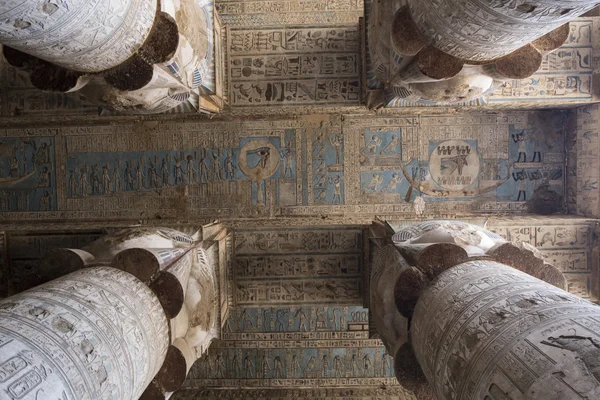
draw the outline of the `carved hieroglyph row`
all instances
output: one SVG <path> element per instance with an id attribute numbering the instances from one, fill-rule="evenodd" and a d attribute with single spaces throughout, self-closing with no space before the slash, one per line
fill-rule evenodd
<path id="1" fill-rule="evenodd" d="M 595 242 L 593 238 L 595 226 L 593 221 L 578 219 L 573 220 L 540 218 L 527 220 L 499 219 L 493 218 L 486 225 L 490 230 L 500 235 L 507 240 L 527 243 L 537 248 L 546 261 L 560 269 L 568 280 L 568 291 L 581 297 L 595 301 L 598 296 L 598 291 L 594 276 L 598 264 L 594 255 Z"/>
<path id="2" fill-rule="evenodd" d="M 356 400 L 370 400 L 374 399 L 401 400 L 415 399 L 403 389 L 399 387 L 352 387 L 354 388 L 302 389 L 191 389 L 184 389 L 179 391 L 174 395 L 173 399 L 178 400 L 195 400 L 199 398 L 210 400 L 225 399 L 236 400 L 249 399 L 260 399 L 281 400 L 293 398 L 299 400 L 312 400 L 316 399 L 327 400 L 337 400 L 341 399 Z"/>
<path id="3" fill-rule="evenodd" d="M 238 306 L 257 306 L 265 304 L 287 304 L 292 305 L 300 303 L 327 304 L 360 304 L 360 280 L 362 268 L 361 252 L 362 246 L 362 232 L 358 229 L 300 229 L 291 231 L 286 229 L 274 229 L 272 230 L 241 230 L 236 232 L 235 241 L 235 251 L 236 257 L 233 264 L 233 279 L 235 283 L 235 301 Z M 296 312 L 296 317 L 301 316 L 301 323 L 305 328 L 310 325 L 307 313 L 310 309 L 304 310 L 300 308 Z M 272 312 L 271 319 L 287 326 L 284 316 Z M 245 310 L 241 322 L 251 321 Z M 325 319 L 321 311 L 321 318 Z"/>
<path id="4" fill-rule="evenodd" d="M 152 27 L 157 9 L 157 1 L 135 0 L 73 0 L 41 3 L 33 1 L 8 0 L 1 3 L 0 12 L 3 17 L 0 23 L 0 42 L 30 54 L 65 67 L 80 71 L 95 72 L 111 68 L 128 59 L 143 43 Z"/>
<path id="5" fill-rule="evenodd" d="M 198 361 L 191 370 L 187 387 L 197 385 L 207 387 L 234 387 L 239 385 L 276 387 L 289 386 L 299 386 L 304 379 L 305 384 L 313 386 L 374 385 L 384 383 L 394 385 L 392 357 L 387 353 L 378 340 L 347 341 L 298 342 L 286 341 L 273 344 L 286 347 L 264 347 L 268 342 L 259 342 L 256 348 L 253 342 L 219 342 L 219 346 L 210 348 L 208 355 Z"/>
<path id="6" fill-rule="evenodd" d="M 360 33 L 357 24 L 348 26 L 337 26 L 301 28 L 290 27 L 286 28 L 232 29 L 228 32 L 228 72 L 230 95 L 229 99 L 232 106 L 253 107 L 271 105 L 287 105 L 340 104 L 357 105 L 360 97 Z"/>
<path id="7" fill-rule="evenodd" d="M 359 18 L 363 16 L 363 2 L 358 0 L 312 0 L 299 2 L 294 0 L 241 1 L 236 0 L 219 2 L 215 5 L 223 20 L 228 26 L 263 26 L 304 25 L 313 26 L 317 25 L 350 24 L 358 23 Z"/>
<path id="8" fill-rule="evenodd" d="M 160 304 L 148 287 L 128 273 L 111 268 L 97 267 L 79 271 L 0 302 L 0 316 L 2 323 L 0 330 L 0 387 L 11 398 L 18 399 L 25 398 L 90 399 L 104 398 L 137 399 L 161 367 L 169 344 L 167 320 Z"/>
<path id="9" fill-rule="evenodd" d="M 600 109 L 598 105 L 591 105 L 577 109 L 577 123 L 575 135 L 575 154 L 576 158 L 575 171 L 571 171 L 570 179 L 575 181 L 576 189 L 575 198 L 577 214 L 589 217 L 596 217 L 600 216 L 600 190 L 599 186 L 600 178 L 600 159 L 598 155 L 600 148 Z"/>

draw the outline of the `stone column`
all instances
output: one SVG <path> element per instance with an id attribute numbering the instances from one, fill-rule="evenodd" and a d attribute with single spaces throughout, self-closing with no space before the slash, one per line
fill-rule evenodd
<path id="1" fill-rule="evenodd" d="M 158 2 L 154 0 L 74 0 L 48 1 L 44 2 L 31 0 L 3 0 L 0 5 L 0 43 L 36 57 L 75 71 L 86 72 L 98 72 L 112 68 L 126 61 L 141 47 L 148 37 L 153 26 L 157 12 Z"/>
<path id="2" fill-rule="evenodd" d="M 569 37 L 569 21 L 598 5 L 598 0 L 572 0 L 568 1 L 548 0 L 517 1 L 503 0 L 408 0 L 404 1 L 380 1 L 372 3 L 368 25 L 368 45 L 374 72 L 381 86 L 398 97 L 408 101 L 426 100 L 442 105 L 461 105 L 489 94 L 505 80 L 526 78 L 532 75 L 540 68 L 544 55 L 560 47 Z M 377 99 L 376 91 L 368 93 L 371 98 Z M 370 105 L 368 100 L 368 106 L 378 106 L 378 101 Z"/>
<path id="3" fill-rule="evenodd" d="M 565 292 L 566 280 L 559 270 L 543 261 L 536 249 L 524 244 L 510 243 L 482 228 L 457 221 L 432 221 L 409 227 L 385 238 L 381 225 L 374 225 L 371 256 L 370 309 L 374 325 L 390 354 L 394 354 L 396 375 L 400 383 L 422 399 L 456 400 L 462 399 L 504 400 L 597 398 L 600 394 L 600 377 L 596 370 L 600 365 L 600 307 Z"/>
<path id="4" fill-rule="evenodd" d="M 10 399 L 82 399 L 138 399 L 162 366 L 169 343 L 169 330 L 167 319 L 157 298 L 147 286 L 129 273 L 108 267 L 93 267 L 78 271 L 4 300 L 0 304 L 0 393 Z"/>
<path id="5" fill-rule="evenodd" d="M 600 398 L 600 307 L 508 266 L 490 261 L 471 261 L 456 266 L 440 274 L 421 294 L 413 314 L 410 331 L 410 342 L 419 363 L 432 389 L 440 400 L 452 399 L 519 400 L 524 399 L 567 400 Z"/>
<path id="6" fill-rule="evenodd" d="M 411 15 L 419 30 L 429 43 L 444 52 L 460 59 L 479 62 L 493 60 L 507 55 L 560 27 L 576 17 L 594 8 L 599 2 L 592 0 L 538 0 L 516 1 L 503 0 L 499 1 L 489 0 L 434 0 L 428 1 L 408 0 Z"/>
<path id="7" fill-rule="evenodd" d="M 139 398 L 144 400 L 163 399 L 181 387 L 193 363 L 205 354 L 212 340 L 220 336 L 221 322 L 227 319 L 220 298 L 226 296 L 218 285 L 217 270 L 223 260 L 220 254 L 220 240 L 227 235 L 227 230 L 219 225 L 215 227 L 207 227 L 190 235 L 182 232 L 167 228 L 129 228 L 108 235 L 81 249 L 59 249 L 50 253 L 43 262 L 49 275 L 60 272 L 51 265 L 65 265 L 70 270 L 85 267 L 91 264 L 104 264 L 135 278 L 152 292 L 169 324 L 165 331 L 169 333 L 168 348 L 157 371 L 151 376 Z"/>

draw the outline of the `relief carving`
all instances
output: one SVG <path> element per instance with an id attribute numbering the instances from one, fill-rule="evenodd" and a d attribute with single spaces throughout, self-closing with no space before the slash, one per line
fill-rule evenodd
<path id="1" fill-rule="evenodd" d="M 529 244 L 508 243 L 498 235 L 479 227 L 456 221 L 431 221 L 408 227 L 397 232 L 378 252 L 395 265 L 387 271 L 378 266 L 370 284 L 378 284 L 380 276 L 393 276 L 393 282 L 382 293 L 395 299 L 397 310 L 386 309 L 386 299 L 371 295 L 372 314 L 386 347 L 396 353 L 396 375 L 400 383 L 415 392 L 419 398 L 454 399 L 458 398 L 521 399 L 559 394 L 563 398 L 573 399 L 600 394 L 600 382 L 597 378 L 595 356 L 599 349 L 596 333 L 600 325 L 596 320 L 600 313 L 595 305 L 559 289 L 567 287 L 567 281 L 557 268 L 544 262 L 540 252 Z M 395 332 L 385 327 L 384 319 L 402 321 L 399 315 L 410 319 L 410 325 Z M 535 366 L 535 374 L 523 365 Z"/>

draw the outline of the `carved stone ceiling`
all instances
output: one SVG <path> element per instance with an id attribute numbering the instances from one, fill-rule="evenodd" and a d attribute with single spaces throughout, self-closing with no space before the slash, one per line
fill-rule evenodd
<path id="1" fill-rule="evenodd" d="M 577 217 L 526 217 L 527 213 L 569 211 L 592 217 L 599 216 L 598 106 L 572 111 L 503 111 L 499 109 L 589 103 L 596 100 L 592 85 L 598 17 L 578 20 L 568 46 L 546 58 L 543 72 L 526 81 L 512 82 L 496 95 L 504 101 L 486 106 L 497 110 L 442 114 L 417 108 L 369 113 L 360 105 L 369 84 L 368 65 L 364 55 L 364 32 L 358 22 L 365 12 L 362 0 L 225 0 L 215 3 L 225 26 L 226 88 L 232 108 L 222 120 L 206 121 L 199 116 L 170 114 L 146 118 L 116 116 L 93 107 L 76 96 L 44 93 L 32 89 L 24 75 L 0 65 L 0 213 L 5 247 L 0 276 L 3 294 L 9 282 L 15 291 L 34 284 L 40 257 L 51 247 L 79 247 L 102 234 L 101 228 L 143 224 L 206 223 L 221 219 L 237 231 L 233 274 L 235 307 L 223 337 L 193 369 L 184 389 L 176 398 L 374 398 L 407 399 L 393 377 L 391 361 L 378 340 L 368 338 L 367 311 L 362 307 L 364 260 L 362 227 L 377 217 L 400 226 L 420 219 L 460 218 L 482 224 L 508 238 L 526 241 L 540 248 L 546 258 L 567 273 L 571 292 L 595 300 L 598 295 L 596 221 Z M 413 202 L 417 195 L 425 200 L 424 215 L 417 215 Z"/>

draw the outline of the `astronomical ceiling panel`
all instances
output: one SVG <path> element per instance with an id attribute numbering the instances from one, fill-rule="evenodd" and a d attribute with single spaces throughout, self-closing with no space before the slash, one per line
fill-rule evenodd
<path id="1" fill-rule="evenodd" d="M 362 248 L 362 229 L 349 227 L 313 229 L 236 229 L 232 272 L 235 308 L 225 326 L 221 340 L 211 345 L 208 356 L 195 363 L 185 387 L 220 388 L 253 387 L 285 388 L 304 387 L 316 388 L 378 386 L 397 386 L 393 373 L 392 361 L 379 340 L 369 339 L 368 326 L 368 311 L 362 307 Z"/>
<path id="2" fill-rule="evenodd" d="M 412 115 L 397 117 L 321 117 L 291 120 L 227 122 L 154 122 L 95 126 L 0 130 L 0 220 L 55 220 L 74 221 L 86 219 L 126 220 L 153 219 L 172 220 L 180 218 L 206 223 L 216 218 L 336 216 L 369 219 L 376 215 L 414 215 L 418 211 L 427 214 L 508 212 L 561 211 L 565 209 L 565 133 L 570 116 L 565 112 L 509 112 L 492 114 Z M 424 210 L 415 210 L 413 201 L 418 197 L 425 200 Z"/>

